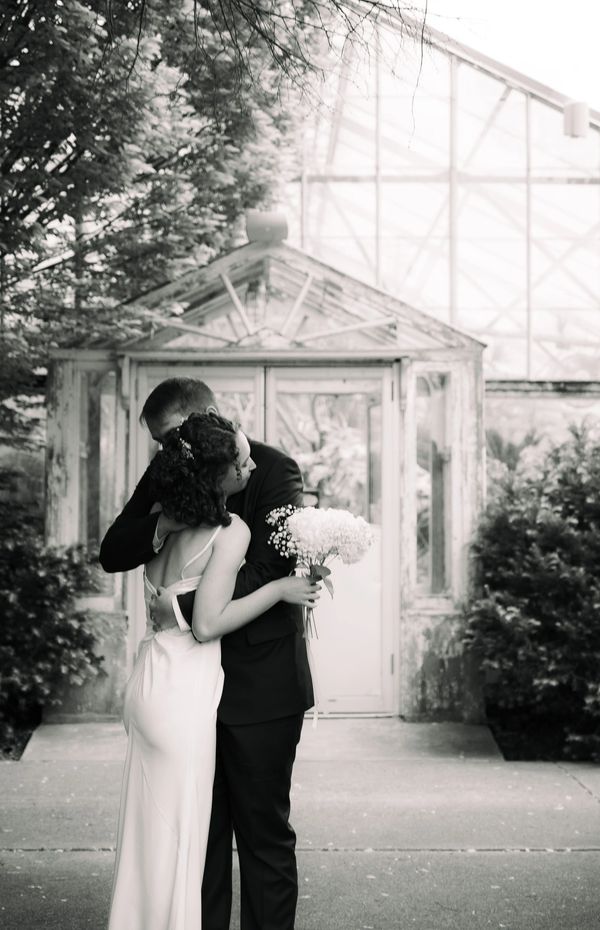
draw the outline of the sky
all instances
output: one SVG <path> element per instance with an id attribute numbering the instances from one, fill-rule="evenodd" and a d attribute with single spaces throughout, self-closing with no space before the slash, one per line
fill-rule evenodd
<path id="1" fill-rule="evenodd" d="M 600 110 L 600 2 L 596 0 L 427 0 L 429 25 L 445 33 L 456 40 L 489 56 L 573 99 L 586 101 L 590 107 Z M 420 6 L 424 6 L 425 0 L 420 0 Z"/>

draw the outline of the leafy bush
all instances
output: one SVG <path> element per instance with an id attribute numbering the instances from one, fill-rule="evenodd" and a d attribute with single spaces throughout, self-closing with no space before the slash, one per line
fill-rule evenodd
<path id="1" fill-rule="evenodd" d="M 80 684 L 87 674 L 98 674 L 102 659 L 94 654 L 96 637 L 83 612 L 75 610 L 74 598 L 88 586 L 90 571 L 85 553 L 81 548 L 53 549 L 44 545 L 40 522 L 31 509 L 0 500 L 0 596 L 2 619 L 0 626 L 0 746 L 8 747 L 19 729 L 38 722 L 41 707 L 56 700 L 53 695 L 58 683 Z"/>
<path id="2" fill-rule="evenodd" d="M 492 490 L 492 497 L 480 525 L 475 545 L 476 595 L 466 607 L 466 643 L 478 652 L 485 675 L 485 696 L 489 714 L 507 728 L 511 718 L 535 744 L 551 754 L 592 758 L 600 756 L 600 493 L 600 445 L 592 441 L 587 429 L 572 428 L 570 440 L 549 450 L 535 468 L 510 467 Z"/>

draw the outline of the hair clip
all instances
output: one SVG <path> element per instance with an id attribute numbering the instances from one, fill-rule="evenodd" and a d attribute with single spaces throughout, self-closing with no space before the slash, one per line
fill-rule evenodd
<path id="1" fill-rule="evenodd" d="M 180 443 L 182 454 L 184 458 L 193 458 L 192 446 L 189 442 L 185 440 L 180 437 L 179 441 Z"/>

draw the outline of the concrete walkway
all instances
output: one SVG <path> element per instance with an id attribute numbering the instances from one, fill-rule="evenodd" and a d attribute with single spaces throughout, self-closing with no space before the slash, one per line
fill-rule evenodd
<path id="1" fill-rule="evenodd" d="M 297 930 L 479 930 L 490 927 L 517 930 L 598 930 L 600 926 L 600 767 L 591 764 L 505 763 L 487 728 L 452 724 L 407 724 L 395 719 L 320 719 L 315 730 L 307 719 L 294 774 L 292 820 L 297 831 L 300 884 Z M 103 930 L 106 922 L 114 854 L 115 831 L 125 738 L 120 724 L 44 725 L 35 732 L 20 762 L 0 762 L 0 927 L 6 930 Z M 237 912 L 231 930 L 238 929 Z"/>

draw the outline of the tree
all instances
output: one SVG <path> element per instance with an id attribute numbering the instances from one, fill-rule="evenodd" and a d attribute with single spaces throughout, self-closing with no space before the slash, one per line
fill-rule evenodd
<path id="1" fill-rule="evenodd" d="M 326 52 L 334 51 L 339 54 L 348 45 L 367 45 L 372 38 L 372 24 L 379 19 L 395 22 L 401 35 L 418 35 L 424 42 L 426 11 L 422 12 L 413 4 L 407 5 L 397 0 L 188 0 L 183 10 L 185 20 L 191 21 L 194 37 L 193 62 L 210 62 L 215 47 L 205 43 L 205 36 L 218 36 L 219 47 L 216 54 L 233 55 L 239 75 L 256 80 L 258 76 L 251 50 L 262 48 L 262 58 L 273 63 L 281 81 L 299 85 L 303 90 L 310 89 L 306 76 L 322 74 L 332 63 Z M 149 5 L 148 0 L 141 0 L 137 5 L 138 37 L 145 33 Z M 112 40 L 114 36 L 111 25 L 114 0 L 107 0 L 108 20 Z"/>
<path id="2" fill-rule="evenodd" d="M 145 324 L 128 299 L 169 279 L 191 263 L 204 264 L 237 241 L 244 209 L 268 204 L 279 181 L 293 170 L 294 156 L 288 141 L 300 93 L 308 92 L 310 75 L 324 68 L 328 49 L 364 39 L 362 29 L 371 15 L 399 9 L 392 3 L 297 0 L 152 0 L 7 0 L 0 12 L 0 126 L 4 147 L 0 162 L 0 432 L 31 436 L 31 397 L 36 407 L 50 347 L 142 333 Z"/>
<path id="3" fill-rule="evenodd" d="M 186 262 L 203 263 L 230 245 L 239 230 L 239 219 L 245 208 L 266 201 L 281 170 L 289 121 L 273 67 L 262 62 L 261 84 L 240 74 L 234 55 L 221 52 L 219 38 L 202 37 L 212 66 L 183 72 L 179 62 L 191 62 L 196 39 L 180 22 L 185 3 L 158 3 L 142 37 L 137 37 L 133 10 L 129 22 L 111 20 L 111 29 L 119 29 L 119 40 L 110 44 L 95 1 L 38 2 L 14 2 L 0 14 L 3 55 L 0 61 L 1 118 L 5 149 L 0 165 L 2 212 L 0 223 L 2 304 L 0 329 L 2 426 L 7 433 L 28 425 L 24 401 L 15 407 L 14 398 L 39 393 L 39 379 L 49 347 L 108 334 L 113 338 L 141 331 L 134 309 L 124 304 L 116 317 L 114 305 L 169 278 Z M 255 53 L 255 72 L 259 71 L 260 50 Z"/>

